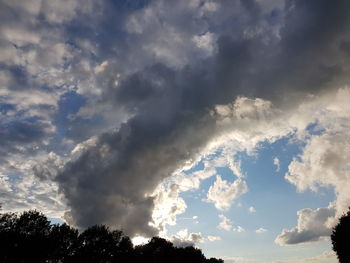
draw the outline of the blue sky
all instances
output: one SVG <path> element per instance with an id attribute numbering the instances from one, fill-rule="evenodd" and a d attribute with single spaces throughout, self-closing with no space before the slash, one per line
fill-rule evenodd
<path id="1" fill-rule="evenodd" d="M 229 263 L 269 263 L 336 262 L 329 238 L 333 226 L 350 205 L 350 165 L 350 106 L 350 75 L 349 0 L 301 0 L 120 0 L 64 0 L 1 0 L 0 6 L 0 201 L 4 212 L 19 212 L 31 209 L 41 210 L 54 222 L 64 222 L 82 228 L 95 224 L 106 224 L 140 240 L 159 234 L 180 246 L 191 244 L 202 248 L 206 255 L 224 258 Z"/>

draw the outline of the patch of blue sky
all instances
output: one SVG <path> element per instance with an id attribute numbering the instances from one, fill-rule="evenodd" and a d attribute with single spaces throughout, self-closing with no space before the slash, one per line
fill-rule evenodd
<path id="1" fill-rule="evenodd" d="M 17 170 L 16 169 L 12 169 L 7 171 L 7 177 L 10 183 L 15 186 L 16 184 L 16 183 L 20 183 L 23 179 L 23 174 Z M 13 188 L 16 189 L 15 187 Z"/>
<path id="2" fill-rule="evenodd" d="M 77 92 L 73 90 L 63 94 L 60 98 L 59 103 L 59 110 L 55 120 L 59 122 L 62 121 L 66 121 L 69 114 L 74 114 L 78 112 L 80 108 L 84 105 L 86 101 L 84 97 L 77 93 Z"/>
<path id="3" fill-rule="evenodd" d="M 69 91 L 61 96 L 58 105 L 58 111 L 56 115 L 53 120 L 53 122 L 56 127 L 56 135 L 52 142 L 59 142 L 66 137 L 69 130 L 70 125 L 71 121 L 70 116 L 76 114 L 79 110 L 86 102 L 85 98 L 79 94 L 75 91 Z"/>
<path id="4" fill-rule="evenodd" d="M 306 127 L 306 129 L 309 135 L 320 135 L 324 133 L 325 132 L 325 128 L 318 125 L 320 124 L 316 121 L 317 122 L 314 122 L 310 124 Z"/>
<path id="5" fill-rule="evenodd" d="M 184 173 L 189 175 L 196 171 L 199 171 L 204 169 L 204 163 L 202 159 L 200 162 L 199 162 L 195 165 L 189 169 L 184 171 Z"/>
<path id="6" fill-rule="evenodd" d="M 49 217 L 48 219 L 52 225 L 56 224 L 60 225 L 66 222 L 62 219 L 60 218 L 51 218 Z"/>
<path id="7" fill-rule="evenodd" d="M 262 227 L 272 229 L 279 231 L 283 228 L 289 228 L 295 226 L 297 217 L 296 211 L 305 208 L 310 208 L 314 209 L 326 206 L 335 199 L 334 193 L 332 188 L 322 188 L 317 192 L 307 191 L 300 193 L 297 192 L 295 186 L 286 181 L 284 177 L 288 170 L 288 166 L 294 157 L 301 153 L 300 145 L 290 143 L 289 138 L 283 138 L 271 144 L 267 143 L 263 143 L 257 152 L 257 156 L 250 156 L 242 153 L 241 157 L 242 169 L 247 175 L 246 181 L 247 181 L 249 192 L 241 197 L 241 202 L 243 207 L 255 206 L 257 212 L 254 220 L 246 217 L 242 215 L 247 228 L 258 227 Z M 280 169 L 277 171 L 273 161 L 276 156 L 280 162 Z M 236 220 L 240 220 L 241 216 L 237 213 Z M 258 221 L 260 226 L 253 222 Z"/>

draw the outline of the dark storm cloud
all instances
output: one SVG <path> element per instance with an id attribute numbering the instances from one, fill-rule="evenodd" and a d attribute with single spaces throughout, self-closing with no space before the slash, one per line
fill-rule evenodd
<path id="1" fill-rule="evenodd" d="M 202 70 L 189 68 L 179 72 L 158 63 L 142 71 L 134 74 L 121 83 L 120 88 L 108 90 L 106 94 L 106 100 L 112 99 L 114 103 L 121 104 L 136 115 L 121 126 L 118 132 L 100 136 L 97 145 L 87 150 L 78 160 L 67 165 L 63 173 L 59 175 L 57 179 L 72 209 L 72 217 L 75 223 L 84 227 L 96 222 L 122 227 L 127 233 L 149 235 L 156 234 L 155 230 L 148 226 L 153 206 L 152 198 L 145 196 L 151 193 L 161 180 L 171 175 L 174 170 L 199 153 L 216 132 L 215 120 L 209 113 L 212 106 L 217 103 L 228 103 L 235 91 L 230 89 L 222 89 L 222 93 L 212 88 L 215 83 L 219 84 L 205 66 Z M 243 64 L 241 60 L 247 60 L 246 52 L 235 51 L 230 55 L 234 62 L 229 64 L 238 67 Z M 129 223 L 136 219 L 141 221 L 136 224 Z M 241 49 L 246 49 L 245 45 L 240 45 Z"/>
<path id="2" fill-rule="evenodd" d="M 343 40 L 349 37 L 349 12 L 350 2 L 341 0 L 332 2 L 327 0 L 315 1 L 298 1 L 286 1 L 286 9 L 291 11 L 286 12 L 285 26 L 282 30 L 281 35 L 281 47 L 282 53 L 280 59 L 284 59 L 284 63 L 280 61 L 278 63 L 283 65 L 282 72 L 278 72 L 282 77 L 287 76 L 286 83 L 289 87 L 288 88 L 304 89 L 311 92 L 325 87 L 329 87 L 335 84 L 343 85 L 342 81 L 346 80 L 342 67 L 348 66 L 343 64 L 342 56 L 339 52 L 339 46 Z M 340 80 L 335 79 L 339 76 L 343 76 Z"/>
<path id="3" fill-rule="evenodd" d="M 94 222 L 105 223 L 123 228 L 127 233 L 134 234 L 152 235 L 156 234 L 156 230 L 148 226 L 153 206 L 153 200 L 145 195 L 152 192 L 159 182 L 171 174 L 182 163 L 197 154 L 204 141 L 207 141 L 209 127 L 213 127 L 213 121 L 203 116 L 189 127 L 187 123 L 191 117 L 178 110 L 181 102 L 177 92 L 170 76 L 176 73 L 160 65 L 151 68 L 150 72 L 138 74 L 124 84 L 125 90 L 117 93 L 124 99 L 127 106 L 134 109 L 138 104 L 137 114 L 121 127 L 117 133 L 105 134 L 99 137 L 97 145 L 89 149 L 75 162 L 68 164 L 64 172 L 57 177 L 61 187 L 70 203 L 73 218 L 78 225 L 87 226 Z M 134 87 L 139 91 L 137 97 L 129 98 L 128 90 Z M 163 89 L 171 88 L 174 93 Z M 156 79 L 149 77 L 156 73 Z M 151 95 L 147 91 L 152 86 Z M 197 136 L 192 137 L 195 131 Z M 146 92 L 140 92 L 144 88 Z M 143 104 L 144 100 L 149 102 Z"/>
<path id="4" fill-rule="evenodd" d="M 215 124 L 215 116 L 209 114 L 214 105 L 232 102 L 238 95 L 255 96 L 273 100 L 274 104 L 281 104 L 287 101 L 292 105 L 296 95 L 319 91 L 343 83 L 347 80 L 348 70 L 340 53 L 346 48 L 344 34 L 349 28 L 350 1 L 342 0 L 335 1 L 319 0 L 310 1 L 296 0 L 287 2 L 280 36 L 281 40 L 273 39 L 266 43 L 264 36 L 270 32 L 257 33 L 249 38 L 242 33 L 249 27 L 263 27 L 264 23 L 261 11 L 254 1 L 244 2 L 244 7 L 250 15 L 260 19 L 254 19 L 236 32 L 231 31 L 220 36 L 217 41 L 218 51 L 214 56 L 192 63 L 188 66 L 180 69 L 171 68 L 162 64 L 155 64 L 124 78 L 118 87 L 110 87 L 104 90 L 103 99 L 104 103 L 115 104 L 127 110 L 133 116 L 115 132 L 106 133 L 98 137 L 97 143 L 84 151 L 79 158 L 68 163 L 56 179 L 67 199 L 71 209 L 70 218 L 76 225 L 84 227 L 97 223 L 104 223 L 122 228 L 129 234 L 154 235 L 158 231 L 149 225 L 154 200 L 148 196 L 161 180 L 171 175 L 174 170 L 201 152 L 208 142 L 221 132 Z"/>

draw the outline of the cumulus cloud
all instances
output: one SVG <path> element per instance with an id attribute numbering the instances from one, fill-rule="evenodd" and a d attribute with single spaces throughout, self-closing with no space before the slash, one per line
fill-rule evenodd
<path id="1" fill-rule="evenodd" d="M 264 228 L 260 228 L 255 231 L 258 235 L 259 234 L 266 233 L 268 230 Z"/>
<path id="2" fill-rule="evenodd" d="M 276 157 L 273 158 L 273 163 L 276 167 L 276 172 L 279 172 L 280 170 L 280 160 Z"/>
<path id="3" fill-rule="evenodd" d="M 210 235 L 206 237 L 201 234 L 200 232 L 196 233 L 189 233 L 188 229 L 182 229 L 169 239 L 173 242 L 174 246 L 181 247 L 193 246 L 196 244 L 206 242 L 213 242 L 221 240 L 221 237 L 217 236 L 212 236 Z"/>
<path id="4" fill-rule="evenodd" d="M 172 236 L 171 241 L 173 242 L 174 246 L 180 247 L 184 247 L 191 246 L 197 243 L 201 243 L 204 242 L 205 239 L 200 232 L 198 233 L 190 233 L 189 234 L 188 229 L 182 229 L 175 234 L 177 235 Z"/>
<path id="5" fill-rule="evenodd" d="M 238 226 L 234 228 L 233 227 L 233 231 L 238 232 L 238 233 L 245 232 L 245 229 L 243 227 L 239 226 Z"/>
<path id="6" fill-rule="evenodd" d="M 215 181 L 213 185 L 209 188 L 206 201 L 214 203 L 215 207 L 220 210 L 228 210 L 231 206 L 234 201 L 238 199 L 241 195 L 245 194 L 248 190 L 247 184 L 243 180 L 237 179 L 231 185 L 228 181 L 224 180 L 219 176 L 217 176 Z"/>
<path id="7" fill-rule="evenodd" d="M 251 213 L 255 213 L 256 211 L 255 207 L 251 206 L 252 207 L 249 207 L 248 211 Z"/>
<path id="8" fill-rule="evenodd" d="M 221 221 L 220 222 L 218 226 L 219 229 L 223 229 L 224 230 L 229 231 L 231 230 L 233 226 L 232 227 L 232 223 L 230 219 L 221 214 L 220 213 L 219 217 Z"/>
<path id="9" fill-rule="evenodd" d="M 298 211 L 298 224 L 295 228 L 288 230 L 284 229 L 280 235 L 275 239 L 275 242 L 280 245 L 290 245 L 318 241 L 322 238 L 328 238 L 332 232 L 332 228 L 327 223 L 328 219 L 335 216 L 335 210 L 333 205 L 328 206 L 330 207 L 324 208 L 320 208 L 313 210 L 308 208 Z"/>
<path id="10" fill-rule="evenodd" d="M 217 236 L 210 236 L 210 234 L 207 238 L 209 241 L 214 242 L 212 241 L 217 241 L 221 240 L 221 237 Z"/>
<path id="11" fill-rule="evenodd" d="M 175 184 L 171 184 L 167 189 L 163 189 L 167 186 L 160 185 L 157 190 L 155 200 L 154 199 L 155 206 L 153 210 L 152 217 L 153 223 L 161 232 L 165 232 L 166 225 L 175 225 L 176 221 L 176 216 L 186 211 L 187 206 L 185 202 L 179 195 L 180 190 L 179 186 Z M 197 219 L 197 217 L 193 215 L 193 219 Z"/>

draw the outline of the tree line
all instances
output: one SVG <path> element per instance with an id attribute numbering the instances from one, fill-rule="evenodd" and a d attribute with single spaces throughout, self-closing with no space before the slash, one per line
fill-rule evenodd
<path id="1" fill-rule="evenodd" d="M 94 225 L 81 232 L 74 228 L 66 224 L 51 224 L 45 215 L 37 211 L 26 211 L 20 215 L 13 213 L 6 213 L 0 214 L 0 262 L 19 263 L 25 262 L 46 263 L 113 263 L 117 262 L 156 263 L 223 263 L 223 260 L 214 258 L 207 259 L 203 254 L 201 250 L 192 246 L 184 247 L 176 247 L 169 241 L 159 237 L 153 237 L 147 244 L 136 246 L 133 245 L 129 237 L 119 230 L 110 230 L 106 225 Z M 340 218 L 338 223 L 333 229 L 331 238 L 333 249 L 336 253 L 340 263 L 350 263 L 350 210 Z"/>
<path id="2" fill-rule="evenodd" d="M 157 263 L 223 263 L 223 260 L 214 258 L 207 259 L 203 254 L 201 250 L 192 246 L 184 247 L 175 247 L 171 242 L 159 237 L 154 237 L 146 244 L 134 247 L 129 237 L 119 230 L 110 230 L 106 225 L 94 225 L 81 232 L 74 228 L 66 224 L 51 224 L 45 215 L 37 211 L 26 211 L 19 215 L 14 213 L 4 213 L 0 215 L 0 262 L 31 262 L 40 263 L 44 262 L 55 263 L 112 263 L 116 262 Z"/>

